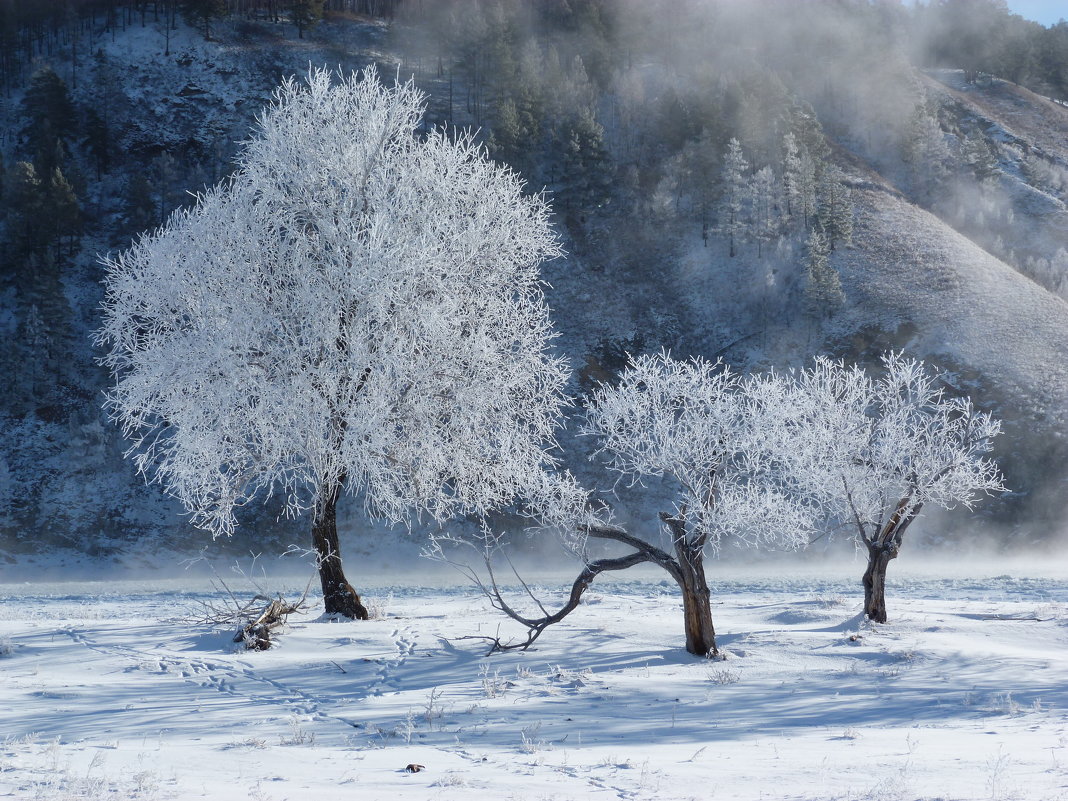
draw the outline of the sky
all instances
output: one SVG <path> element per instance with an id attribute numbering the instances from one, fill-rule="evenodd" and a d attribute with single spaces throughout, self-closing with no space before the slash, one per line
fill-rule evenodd
<path id="1" fill-rule="evenodd" d="M 1007 4 L 1012 12 L 1016 13 L 1025 18 L 1033 20 L 1047 26 L 1057 23 L 1062 18 L 1068 19 L 1068 0 L 1008 0 Z"/>

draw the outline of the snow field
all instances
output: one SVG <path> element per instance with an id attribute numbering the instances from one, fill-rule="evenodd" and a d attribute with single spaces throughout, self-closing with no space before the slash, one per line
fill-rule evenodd
<path id="1" fill-rule="evenodd" d="M 714 612 L 724 661 L 701 660 L 684 653 L 679 599 L 659 581 L 604 582 L 567 621 L 547 631 L 532 650 L 487 656 L 484 636 L 509 631 L 510 624 L 466 587 L 379 586 L 366 594 L 379 616 L 364 623 L 295 615 L 276 648 L 264 653 L 236 651 L 229 631 L 192 626 L 176 618 L 195 614 L 199 601 L 220 600 L 201 580 L 0 586 L 0 732 L 0 797 L 27 799 L 522 799 L 1068 799 L 1068 584 L 1058 579 L 1008 575 L 938 580 L 906 577 L 900 570 L 888 593 L 891 623 L 872 627 L 857 616 L 861 600 L 855 576 L 714 576 Z M 561 599 L 562 578 L 548 600 Z"/>

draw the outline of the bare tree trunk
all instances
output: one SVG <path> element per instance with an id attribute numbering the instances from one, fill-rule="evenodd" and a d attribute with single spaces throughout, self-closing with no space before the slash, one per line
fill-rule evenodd
<path id="1" fill-rule="evenodd" d="M 682 565 L 684 580 L 680 585 L 683 598 L 684 623 L 686 639 L 686 649 L 689 653 L 701 656 L 717 656 L 718 652 L 715 640 L 715 634 L 710 605 L 710 594 L 703 568 L 703 554 L 697 553 L 697 564 L 692 566 Z"/>
<path id="2" fill-rule="evenodd" d="M 869 556 L 866 570 L 862 578 L 865 594 L 864 612 L 867 617 L 876 622 L 883 623 L 887 621 L 885 598 L 885 577 L 889 562 L 898 556 L 903 536 L 906 530 L 919 515 L 925 504 L 913 502 L 915 488 L 914 484 L 898 502 L 893 513 L 874 539 L 868 539 L 862 536 L 868 549 Z"/>
<path id="3" fill-rule="evenodd" d="M 340 614 L 353 619 L 367 620 L 369 616 L 358 595 L 345 577 L 339 552 L 339 542 L 336 523 L 336 507 L 340 489 L 339 485 L 316 503 L 312 527 L 312 536 L 317 558 L 326 614 Z"/>
<path id="4" fill-rule="evenodd" d="M 719 654 L 716 644 L 716 630 L 712 625 L 712 610 L 708 585 L 705 581 L 704 570 L 701 570 L 700 580 L 682 586 L 682 616 L 686 625 L 686 649 L 699 657 L 713 657 Z"/>
<path id="5" fill-rule="evenodd" d="M 687 651 L 698 656 L 718 656 L 710 604 L 710 594 L 703 566 L 704 552 L 704 541 L 702 537 L 690 538 L 684 519 L 661 512 L 661 518 L 668 526 L 671 532 L 677 559 L 677 572 L 671 572 L 680 587 L 683 598 L 684 624 Z"/>
<path id="6" fill-rule="evenodd" d="M 885 580 L 887 568 L 890 561 L 898 556 L 897 546 L 883 547 L 876 543 L 868 544 L 869 557 L 866 570 L 861 579 L 865 590 L 864 609 L 865 614 L 869 619 L 884 624 L 887 620 L 885 597 Z"/>

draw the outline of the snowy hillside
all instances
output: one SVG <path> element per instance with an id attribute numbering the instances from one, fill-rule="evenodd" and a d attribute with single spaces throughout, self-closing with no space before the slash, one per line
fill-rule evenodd
<path id="1" fill-rule="evenodd" d="M 1059 542 L 1065 453 L 1062 432 L 1068 401 L 1065 361 L 1068 282 L 1068 109 L 1006 80 L 908 62 L 899 41 L 886 51 L 861 45 L 873 26 L 881 36 L 910 24 L 905 10 L 883 9 L 894 25 L 873 20 L 864 4 L 809 19 L 790 12 L 767 30 L 750 24 L 752 11 L 735 5 L 711 26 L 700 6 L 660 16 L 635 4 L 536 19 L 520 5 L 468 10 L 332 2 L 319 25 L 299 33 L 288 17 L 252 11 L 216 20 L 211 39 L 177 15 L 83 12 L 77 35 L 39 30 L 33 66 L 51 65 L 69 93 L 76 122 L 59 155 L 82 210 L 82 231 L 11 261 L 1 289 L 0 327 L 14 343 L 2 365 L 13 376 L 0 421 L 0 553 L 12 563 L 46 547 L 151 563 L 153 554 L 197 550 L 206 540 L 155 487 L 147 487 L 122 457 L 124 443 L 99 408 L 105 377 L 89 338 L 100 323 L 100 255 L 122 249 L 227 174 L 281 76 L 304 73 L 310 64 L 356 69 L 376 61 L 387 75 L 411 76 L 428 95 L 426 123 L 475 128 L 493 156 L 514 166 L 532 188 L 545 187 L 556 210 L 553 223 L 569 255 L 543 267 L 559 352 L 572 364 L 571 392 L 581 400 L 599 382 L 614 379 L 629 355 L 668 349 L 680 356 L 722 357 L 740 369 L 798 367 L 820 352 L 871 365 L 886 348 L 902 348 L 947 370 L 950 385 L 1006 421 L 997 449 L 1012 493 L 988 503 L 980 520 L 963 517 L 939 536 L 977 527 L 1000 542 Z M 806 265 L 818 208 L 786 213 L 787 134 L 814 178 L 841 173 L 850 201 L 851 238 L 829 254 L 843 291 L 837 306 L 813 310 Z M 34 150 L 31 61 L 9 74 L 0 138 L 8 197 L 18 165 L 54 159 Z M 730 139 L 740 140 L 747 182 L 765 178 L 765 228 L 741 231 L 734 256 L 724 225 L 724 156 Z M 248 509 L 233 549 L 282 548 L 305 537 L 306 521 L 285 520 L 272 505 Z M 567 464 L 590 486 L 605 488 L 599 467 L 590 465 L 573 421 L 563 435 Z M 342 503 L 343 524 L 354 548 L 371 551 L 376 537 L 354 503 Z M 9 239 L 27 220 L 11 210 L 2 225 Z M 759 206 L 747 183 L 746 213 Z M 807 203 L 829 189 L 812 185 Z"/>
<path id="2" fill-rule="evenodd" d="M 857 191 L 858 211 L 855 250 L 848 255 L 843 276 L 860 302 L 848 313 L 855 330 L 860 331 L 859 345 L 873 349 L 892 347 L 924 354 L 954 375 L 958 388 L 979 397 L 1005 420 L 1007 433 L 999 448 L 1011 463 L 1027 462 L 1042 448 L 1061 454 L 1068 397 L 1068 304 L 962 236 L 932 215 L 888 192 L 876 188 Z M 1032 463 L 1030 469 L 1020 464 L 1020 478 L 1041 486 L 1043 473 Z"/>

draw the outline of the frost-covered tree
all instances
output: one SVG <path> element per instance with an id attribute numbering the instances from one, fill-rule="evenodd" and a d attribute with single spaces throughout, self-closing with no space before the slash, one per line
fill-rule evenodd
<path id="1" fill-rule="evenodd" d="M 946 136 L 939 123 L 937 108 L 933 108 L 926 102 L 918 105 L 912 116 L 903 146 L 903 157 L 909 168 L 910 178 L 913 188 L 929 199 L 938 190 L 949 173 L 953 159 L 952 154 L 946 142 Z"/>
<path id="2" fill-rule="evenodd" d="M 781 445 L 789 440 L 769 427 L 771 421 L 787 419 L 782 411 L 771 413 L 770 405 L 786 399 L 786 392 L 768 392 L 766 384 L 741 378 L 724 365 L 699 359 L 681 362 L 662 354 L 640 356 L 623 372 L 617 384 L 602 386 L 591 399 L 584 431 L 596 438 L 607 467 L 623 476 L 622 486 L 633 486 L 660 477 L 674 492 L 673 508 L 661 512 L 662 530 L 640 535 L 612 523 L 609 515 L 589 513 L 575 528 L 563 531 L 567 546 L 586 561 L 586 567 L 574 583 L 567 603 L 557 612 L 538 618 L 524 617 L 505 601 L 498 587 L 479 582 L 497 607 L 528 628 L 528 639 L 519 646 L 528 646 L 543 630 L 576 609 L 583 594 L 598 574 L 649 562 L 661 566 L 680 587 L 687 652 L 704 656 L 718 653 L 704 564 L 706 553 L 717 551 L 723 541 L 755 547 L 800 547 L 807 543 L 819 510 L 799 493 Z M 559 499 L 573 505 L 578 494 L 559 481 L 556 490 L 534 501 L 535 508 L 558 523 L 568 519 L 568 509 L 551 508 Z M 589 540 L 616 542 L 630 551 L 622 556 L 590 560 L 587 550 Z"/>
<path id="3" fill-rule="evenodd" d="M 984 495 L 1003 491 L 1002 477 L 995 463 L 986 457 L 1001 426 L 987 413 L 976 410 L 968 398 L 950 397 L 942 390 L 936 375 L 922 363 L 894 353 L 884 356 L 882 374 L 873 380 L 861 369 L 819 357 L 812 367 L 794 374 L 782 403 L 773 406 L 791 418 L 772 426 L 793 441 L 786 450 L 794 459 L 794 472 L 812 498 L 821 498 L 852 531 L 869 556 L 863 579 L 865 615 L 876 622 L 886 622 L 885 579 L 888 563 L 898 556 L 906 531 L 928 505 L 971 508 Z M 767 391 L 779 391 L 776 384 Z"/>
<path id="4" fill-rule="evenodd" d="M 778 189 L 774 174 L 770 167 L 765 166 L 754 174 L 750 183 L 750 192 L 752 215 L 752 235 L 758 245 L 758 258 L 763 255 L 765 244 L 772 242 L 779 235 L 781 224 L 778 201 Z"/>
<path id="5" fill-rule="evenodd" d="M 585 210 L 603 203 L 610 195 L 610 170 L 608 153 L 604 145 L 604 131 L 590 109 L 582 109 L 562 126 L 561 134 L 563 149 L 563 178 L 557 195 L 567 208 Z"/>
<path id="6" fill-rule="evenodd" d="M 998 162 L 995 154 L 983 135 L 978 131 L 974 131 L 966 135 L 961 145 L 960 159 L 963 165 L 980 181 L 986 181 L 996 176 L 998 172 Z"/>
<path id="7" fill-rule="evenodd" d="M 721 176 L 721 197 L 718 209 L 718 230 L 728 241 L 730 258 L 737 254 L 737 244 L 744 239 L 748 228 L 748 221 L 746 211 L 746 203 L 748 192 L 748 175 L 749 165 L 745 158 L 738 140 L 733 138 L 729 140 Z"/>
<path id="8" fill-rule="evenodd" d="M 417 138 L 424 97 L 410 84 L 386 88 L 371 68 L 360 78 L 312 70 L 305 84 L 287 79 L 261 118 L 233 179 L 206 193 L 195 207 L 174 213 L 165 227 L 109 260 L 104 323 L 97 336 L 115 380 L 106 404 L 133 444 L 130 451 L 139 469 L 184 503 L 194 523 L 219 535 L 233 531 L 236 509 L 270 493 L 280 496 L 290 515 L 312 510 L 312 533 L 327 611 L 361 618 L 367 615 L 341 569 L 335 509 L 342 491 L 360 496 L 369 515 L 391 521 L 485 513 L 511 501 L 517 491 L 542 470 L 563 397 L 565 367 L 547 351 L 552 334 L 538 272 L 539 263 L 559 253 L 542 196 L 525 194 L 516 174 L 489 161 L 471 138 L 435 132 Z"/>
<path id="9" fill-rule="evenodd" d="M 806 310 L 810 316 L 820 319 L 830 316 L 843 304 L 845 299 L 837 270 L 830 264 L 827 240 L 820 229 L 813 229 L 807 241 L 805 261 L 806 271 L 806 282 L 804 291 Z"/>
<path id="10" fill-rule="evenodd" d="M 850 243 L 852 239 L 854 207 L 851 192 L 844 182 L 844 175 L 838 167 L 829 163 L 824 168 L 818 181 L 817 192 L 816 225 L 821 228 L 826 239 L 829 250 L 834 251 L 838 245 Z"/>
<path id="11" fill-rule="evenodd" d="M 814 161 L 804 146 L 798 143 L 797 138 L 791 131 L 783 136 L 782 153 L 782 183 L 785 217 L 788 223 L 799 224 L 803 230 L 808 227 L 816 209 L 816 171 Z"/>
<path id="12" fill-rule="evenodd" d="M 801 193 L 802 173 L 802 159 L 795 135 L 791 132 L 787 132 L 784 136 L 782 142 L 782 184 L 784 207 L 784 215 L 787 220 L 791 220 L 802 213 L 802 198 Z"/>

